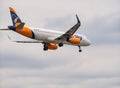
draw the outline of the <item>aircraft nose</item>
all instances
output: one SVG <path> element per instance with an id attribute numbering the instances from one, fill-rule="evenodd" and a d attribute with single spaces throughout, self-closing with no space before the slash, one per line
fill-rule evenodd
<path id="1" fill-rule="evenodd" d="M 87 39 L 86 40 L 86 44 L 87 46 L 91 45 L 91 41 Z"/>

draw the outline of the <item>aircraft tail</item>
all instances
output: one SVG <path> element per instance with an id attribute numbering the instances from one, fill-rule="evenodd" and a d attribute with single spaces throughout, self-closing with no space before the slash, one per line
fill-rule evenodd
<path id="1" fill-rule="evenodd" d="M 11 16 L 11 18 L 14 26 L 16 23 L 22 23 L 21 19 L 19 18 L 15 11 L 12 7 L 9 7 Z"/>
<path id="2" fill-rule="evenodd" d="M 14 27 L 19 28 L 17 29 L 22 29 L 25 24 L 25 23 L 22 22 L 18 15 L 17 15 L 15 10 L 11 7 L 9 7 L 11 16 L 12 22 Z"/>
<path id="3" fill-rule="evenodd" d="M 28 27 L 24 26 L 25 24 L 26 23 L 22 22 L 18 15 L 17 15 L 15 10 L 11 7 L 9 7 L 10 12 L 13 25 L 8 26 L 9 29 L 14 31 L 20 34 L 33 39 L 35 38 L 35 36 L 31 29 Z"/>

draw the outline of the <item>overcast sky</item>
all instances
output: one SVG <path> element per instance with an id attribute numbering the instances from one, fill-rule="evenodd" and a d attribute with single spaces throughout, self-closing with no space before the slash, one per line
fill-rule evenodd
<path id="1" fill-rule="evenodd" d="M 82 54 L 78 52 L 78 47 L 66 45 L 63 47 L 55 51 L 51 51 L 43 52 L 43 44 L 18 44 L 10 41 L 7 37 L 9 35 L 14 39 L 22 39 L 23 37 L 13 32 L 8 32 L 0 31 L 0 88 L 81 88 L 120 88 L 120 53 L 119 55 L 120 49 L 120 0 L 8 0 L 0 0 L 0 28 L 6 28 L 7 26 L 12 24 L 8 7 L 10 6 L 14 8 L 22 20 L 27 26 L 44 28 L 49 29 L 62 31 L 66 31 L 73 26 L 76 22 L 75 14 L 79 14 L 78 15 L 82 24 L 77 33 L 85 35 L 92 41 L 92 45 L 88 47 L 82 47 L 83 50 Z"/>

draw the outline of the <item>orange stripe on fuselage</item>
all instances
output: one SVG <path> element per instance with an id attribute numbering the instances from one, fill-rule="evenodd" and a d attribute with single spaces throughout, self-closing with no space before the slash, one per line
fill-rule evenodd
<path id="1" fill-rule="evenodd" d="M 16 29 L 15 31 L 18 33 L 30 38 L 32 38 L 32 31 L 27 27 L 23 27 L 23 29 Z"/>

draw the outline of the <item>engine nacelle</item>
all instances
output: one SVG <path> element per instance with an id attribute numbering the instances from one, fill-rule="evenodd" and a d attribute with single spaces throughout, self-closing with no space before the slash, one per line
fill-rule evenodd
<path id="1" fill-rule="evenodd" d="M 49 43 L 48 45 L 48 49 L 55 50 L 59 47 L 57 45 L 53 43 Z"/>
<path id="2" fill-rule="evenodd" d="M 70 38 L 69 41 L 71 43 L 75 44 L 79 44 L 80 42 L 80 38 L 78 38 L 72 37 L 74 38 Z"/>

